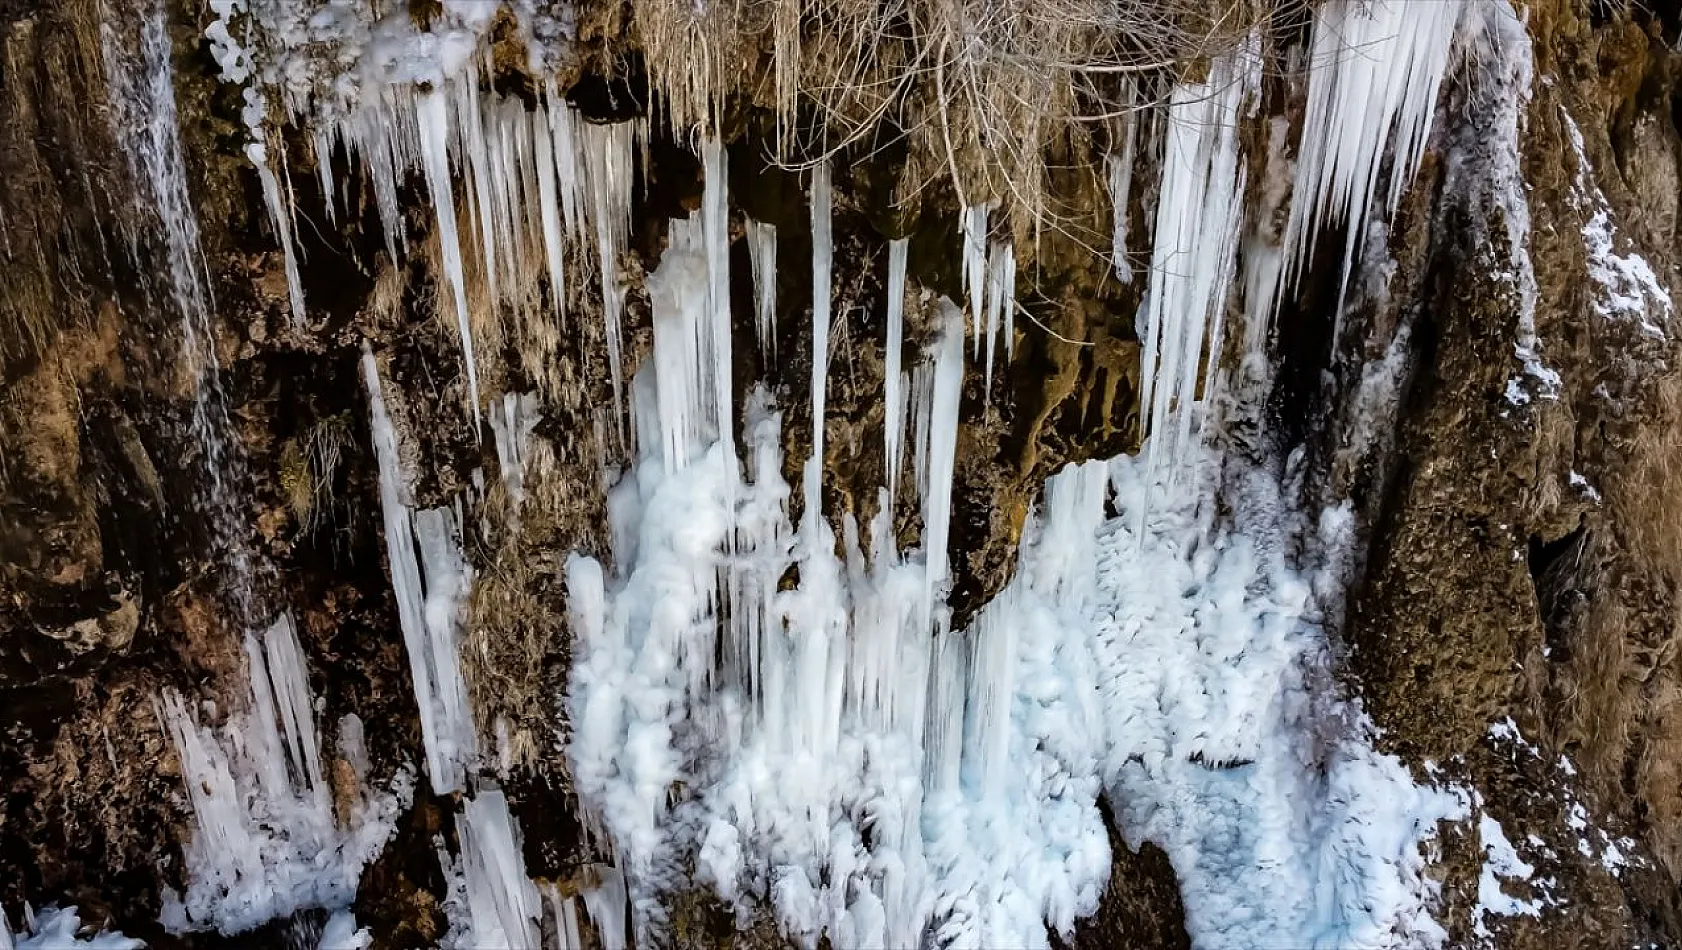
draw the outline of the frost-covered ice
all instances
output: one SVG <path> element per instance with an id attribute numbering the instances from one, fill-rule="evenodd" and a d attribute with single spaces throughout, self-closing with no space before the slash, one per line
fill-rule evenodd
<path id="1" fill-rule="evenodd" d="M 238 933 L 306 908 L 344 909 L 351 904 L 362 868 L 381 851 L 412 791 L 412 777 L 400 770 L 388 793 L 372 789 L 360 740 L 360 723 L 350 716 L 340 726 L 342 754 L 355 775 L 357 795 L 347 825 L 339 825 L 324 772 L 304 657 L 290 618 L 283 616 L 261 636 L 248 635 L 245 644 L 251 687 L 248 708 L 229 717 L 221 728 L 204 725 L 182 697 L 166 691 L 158 710 L 173 740 L 195 819 L 195 833 L 185 852 L 189 883 L 185 896 L 166 892 L 162 920 L 172 932 L 215 928 L 226 934 Z"/>
<path id="2" fill-rule="evenodd" d="M 146 945 L 140 940 L 102 930 L 83 935 L 84 927 L 75 907 L 60 908 L 50 906 L 35 912 L 26 905 L 23 910 L 21 930 L 14 933 L 4 913 L 0 911 L 0 950 L 139 950 Z"/>

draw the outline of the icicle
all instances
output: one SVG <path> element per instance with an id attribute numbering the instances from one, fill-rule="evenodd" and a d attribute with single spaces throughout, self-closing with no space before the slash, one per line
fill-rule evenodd
<path id="1" fill-rule="evenodd" d="M 885 475 L 887 498 L 884 510 L 891 512 L 898 485 L 903 449 L 902 445 L 905 419 L 905 379 L 901 369 L 901 360 L 904 330 L 903 326 L 908 250 L 908 238 L 890 240 L 887 283 L 887 330 L 885 356 Z"/>
<path id="2" fill-rule="evenodd" d="M 429 776 L 435 794 L 442 795 L 462 789 L 463 767 L 476 753 L 476 733 L 456 650 L 458 613 L 467 594 L 468 568 L 461 556 L 454 513 L 446 509 L 412 511 L 403 499 L 409 488 L 402 472 L 396 432 L 383 401 L 377 366 L 372 351 L 364 344 L 363 373 L 369 397 L 373 440 L 377 462 L 389 566 L 416 697 Z"/>
<path id="3" fill-rule="evenodd" d="M 517 827 L 501 790 L 483 789 L 466 802 L 459 824 L 461 843 L 461 867 L 466 886 L 466 898 L 472 921 L 472 947 L 499 950 L 521 950 L 538 947 L 538 922 L 542 913 L 541 898 L 525 870 Z"/>
<path id="4" fill-rule="evenodd" d="M 749 219 L 747 223 L 747 237 L 755 290 L 756 324 L 762 357 L 768 362 L 775 357 L 776 331 L 777 233 L 774 225 Z"/>
<path id="5" fill-rule="evenodd" d="M 702 147 L 704 183 L 702 224 L 708 280 L 710 357 L 702 372 L 710 379 L 713 403 L 712 422 L 722 450 L 731 460 L 735 458 L 733 424 L 732 324 L 730 302 L 728 191 L 727 155 L 722 144 L 717 138 L 705 142 Z"/>
<path id="6" fill-rule="evenodd" d="M 596 865 L 599 882 L 596 887 L 585 890 L 582 894 L 588 914 L 604 950 L 626 950 L 629 946 L 626 928 L 627 906 L 628 901 L 626 885 L 623 874 L 615 867 Z"/>
<path id="7" fill-rule="evenodd" d="M 1129 115 L 1121 155 L 1110 155 L 1106 158 L 1108 189 L 1113 208 L 1112 266 L 1122 284 L 1132 284 L 1133 268 L 1128 256 L 1128 214 L 1138 126 L 1137 116 Z"/>
<path id="8" fill-rule="evenodd" d="M 581 136 L 584 156 L 586 190 L 589 200 L 589 213 L 595 231 L 616 421 L 623 437 L 622 419 L 624 412 L 621 330 L 625 292 L 619 281 L 618 256 L 629 238 L 633 177 L 632 165 L 636 136 L 636 123 L 605 125 L 585 123 Z"/>
<path id="9" fill-rule="evenodd" d="M 687 467 L 713 436 L 715 405 L 706 380 L 710 365 L 711 332 L 709 258 L 704 248 L 707 240 L 702 223 L 689 219 L 671 221 L 667 247 L 657 268 L 645 278 L 652 309 L 654 339 L 652 361 L 655 396 L 653 425 L 638 422 L 644 451 L 656 449 L 668 473 Z M 658 432 L 658 442 L 649 442 L 649 436 Z"/>
<path id="10" fill-rule="evenodd" d="M 822 518 L 821 480 L 825 446 L 825 407 L 831 322 L 832 223 L 831 218 L 831 172 L 826 162 L 813 168 L 810 198 L 810 207 L 813 249 L 813 300 L 811 401 L 812 405 L 812 454 L 805 468 L 804 487 L 807 524 L 816 525 Z"/>
<path id="11" fill-rule="evenodd" d="M 990 394 L 992 373 L 995 357 L 997 337 L 1001 329 L 1005 332 L 1007 353 L 1014 352 L 1015 266 L 1014 253 L 1011 244 L 996 241 L 990 243 L 986 271 L 986 320 L 985 324 L 986 342 L 984 374 L 984 394 Z"/>
<path id="12" fill-rule="evenodd" d="M 323 206 L 329 224 L 336 224 L 337 197 L 332 166 L 333 138 L 335 127 L 327 125 L 315 130 L 312 140 L 317 173 L 322 195 Z"/>
<path id="13" fill-rule="evenodd" d="M 538 185 L 539 206 L 552 305 L 557 313 L 564 311 L 565 295 L 564 268 L 564 247 L 562 227 L 562 211 L 556 179 L 556 156 L 554 150 L 554 137 L 547 126 L 553 123 L 549 108 L 541 108 L 531 114 Z"/>
<path id="14" fill-rule="evenodd" d="M 530 438 L 542 417 L 536 397 L 531 394 L 516 394 L 510 393 L 492 411 L 491 422 L 502 480 L 517 512 L 524 499 L 524 477 Z"/>
<path id="15" fill-rule="evenodd" d="M 949 299 L 940 300 L 942 335 L 933 354 L 934 367 L 932 400 L 929 411 L 928 492 L 923 514 L 924 527 L 925 573 L 921 616 L 925 629 L 931 624 L 938 593 L 946 584 L 948 575 L 948 542 L 963 366 L 962 338 L 963 326 L 962 313 Z"/>
<path id="16" fill-rule="evenodd" d="M 550 906 L 558 943 L 558 950 L 586 950 L 582 937 L 578 917 L 577 899 L 573 897 L 562 898 L 557 888 L 550 884 L 544 891 Z"/>
<path id="17" fill-rule="evenodd" d="M 292 228 L 290 205 L 283 197 L 278 179 L 268 163 L 268 151 L 265 141 L 257 141 L 247 144 L 245 151 L 258 173 L 265 205 L 282 251 L 284 269 L 287 281 L 291 316 L 294 325 L 302 325 L 306 314 Z"/>
<path id="18" fill-rule="evenodd" d="M 981 351 L 987 275 L 987 223 L 989 207 L 983 203 L 963 208 L 961 213 L 960 228 L 962 239 L 962 264 L 964 285 L 967 292 L 970 317 L 973 322 L 975 355 L 979 357 Z"/>
<path id="19" fill-rule="evenodd" d="M 458 233 L 448 154 L 450 127 L 449 105 L 444 92 L 429 89 L 419 95 L 416 106 L 416 116 L 420 139 L 420 149 L 435 216 L 445 275 L 452 294 L 467 377 L 467 396 L 476 434 L 480 429 L 477 371 L 466 291 L 464 266 Z"/>
<path id="20" fill-rule="evenodd" d="M 144 941 L 101 929 L 97 934 L 84 938 L 78 936 L 83 927 L 77 908 L 48 906 L 36 913 L 25 903 L 22 931 L 14 936 L 4 913 L 0 911 L 0 950 L 31 950 L 75 950 L 80 947 L 89 950 L 141 950 L 147 945 Z"/>
<path id="21" fill-rule="evenodd" d="M 1164 460 L 1175 461 L 1188 442 L 1206 333 L 1225 307 L 1242 217 L 1244 174 L 1239 155 L 1237 132 L 1239 106 L 1260 78 L 1254 36 L 1242 51 L 1214 63 L 1209 83 L 1177 86 L 1171 96 L 1163 177 L 1158 200 L 1155 244 L 1141 330 L 1141 410 L 1150 438 L 1146 448 L 1147 464 L 1153 472 Z"/>
<path id="22" fill-rule="evenodd" d="M 1312 253 L 1320 230 L 1328 225 L 1345 224 L 1346 236 L 1336 314 L 1339 321 L 1349 275 L 1380 181 L 1380 169 L 1392 134 L 1396 140 L 1385 193 L 1385 214 L 1393 214 L 1403 189 L 1418 167 L 1435 113 L 1437 96 L 1464 5 L 1463 0 L 1423 3 L 1334 0 L 1316 9 L 1306 110 L 1292 201 L 1285 236 L 1285 284 L 1297 282 Z"/>

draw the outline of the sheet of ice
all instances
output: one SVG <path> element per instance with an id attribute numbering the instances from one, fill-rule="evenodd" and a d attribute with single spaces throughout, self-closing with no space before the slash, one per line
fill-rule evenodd
<path id="1" fill-rule="evenodd" d="M 524 484 L 525 468 L 530 450 L 530 438 L 541 419 L 540 404 L 535 394 L 504 394 L 500 403 L 493 406 L 491 421 L 502 481 L 517 509 L 524 499 Z"/>
<path id="2" fill-rule="evenodd" d="M 1112 206 L 1112 242 L 1111 257 L 1113 270 L 1122 284 L 1132 284 L 1133 268 L 1128 256 L 1129 226 L 1128 210 L 1130 206 L 1131 192 L 1139 125 L 1142 120 L 1142 112 L 1135 112 L 1127 116 L 1121 153 L 1106 156 L 1106 183 Z M 1130 107 L 1134 101 L 1133 86 L 1129 84 L 1127 98 Z"/>
<path id="3" fill-rule="evenodd" d="M 372 439 L 376 454 L 388 563 L 420 718 L 428 774 L 434 794 L 443 795 L 464 788 L 464 771 L 477 752 L 477 735 L 458 653 L 460 619 L 471 583 L 471 570 L 463 558 L 459 533 L 459 512 L 448 509 L 414 510 L 407 501 L 411 489 L 402 464 L 397 433 L 383 399 L 377 363 L 365 343 L 362 367 L 370 404 Z"/>
<path id="4" fill-rule="evenodd" d="M 143 941 L 101 929 L 85 936 L 79 936 L 84 929 L 76 907 L 61 908 L 49 906 L 37 912 L 25 905 L 23 912 L 22 929 L 14 934 L 4 913 L 0 913 L 0 950 L 105 950 L 139 950 L 146 946 Z"/>
<path id="5" fill-rule="evenodd" d="M 1478 51 L 1472 78 L 1473 100 L 1464 133 L 1455 140 L 1445 163 L 1444 191 L 1467 204 L 1467 213 L 1494 259 L 1489 262 L 1499 279 L 1511 286 L 1516 316 L 1514 351 L 1520 371 L 1508 380 L 1505 395 L 1510 404 L 1521 407 L 1535 399 L 1557 399 L 1562 382 L 1558 372 L 1544 363 L 1536 328 L 1537 280 L 1529 252 L 1531 217 L 1522 167 L 1522 134 L 1534 70 L 1532 44 L 1526 27 L 1506 0 L 1476 4 L 1466 26 Z M 1504 231 L 1497 240 L 1488 225 L 1501 220 Z"/>
<path id="6" fill-rule="evenodd" d="M 338 824 L 323 770 L 304 658 L 290 618 L 283 615 L 262 636 L 248 635 L 245 645 L 251 688 L 245 710 L 232 714 L 221 727 L 201 724 L 199 714 L 177 693 L 165 691 L 156 709 L 173 741 L 195 819 L 195 832 L 185 854 L 189 883 L 185 897 L 166 891 L 161 920 L 172 933 L 213 928 L 232 935 L 307 908 L 344 909 L 351 904 L 362 868 L 379 853 L 411 795 L 412 778 L 400 771 L 387 793 L 372 788 L 365 773 L 357 775 L 359 794 L 346 825 Z"/>

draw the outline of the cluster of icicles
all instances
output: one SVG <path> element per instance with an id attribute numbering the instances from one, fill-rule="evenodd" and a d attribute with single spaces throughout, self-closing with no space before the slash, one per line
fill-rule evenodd
<path id="1" fill-rule="evenodd" d="M 1298 666 L 1319 647 L 1301 633 L 1302 585 L 1241 536 L 1208 546 L 1213 460 L 1198 434 L 1200 382 L 1213 389 L 1228 303 L 1242 288 L 1247 341 L 1261 355 L 1272 313 L 1328 223 L 1350 223 L 1344 273 L 1375 204 L 1393 209 L 1423 149 L 1464 3 L 1337 0 L 1317 7 L 1304 122 L 1284 236 L 1248 218 L 1240 126 L 1261 84 L 1259 39 L 1214 64 L 1205 82 L 1176 87 L 1153 137 L 1131 127 L 1112 165 L 1117 277 L 1128 281 L 1126 213 L 1136 152 L 1161 144 L 1146 302 L 1139 317 L 1146 455 L 1059 474 L 1024 539 L 1017 579 L 963 631 L 950 629 L 948 545 L 967 334 L 989 387 L 999 351 L 1014 348 L 1016 263 L 1010 243 L 989 237 L 987 205 L 960 210 L 965 306 L 937 300 L 936 342 L 925 354 L 903 354 L 906 244 L 888 246 L 884 512 L 909 478 L 923 511 L 921 550 L 898 551 L 889 522 L 833 527 L 821 509 L 833 250 L 828 169 L 812 170 L 812 449 L 803 467 L 804 518 L 790 522 L 779 413 L 763 387 L 741 408 L 732 399 L 728 197 L 722 145 L 702 139 L 703 207 L 671 228 L 669 246 L 647 284 L 654 311 L 653 355 L 626 384 L 620 256 L 629 239 L 642 122 L 588 123 L 551 87 L 529 104 L 484 93 L 474 54 L 428 82 L 371 85 L 317 129 L 317 165 L 329 209 L 337 202 L 333 155 L 359 158 L 369 178 L 393 261 L 410 251 L 397 194 L 406 175 L 424 176 L 475 423 L 489 401 L 504 478 L 517 487 L 530 401 L 479 393 L 463 240 L 472 240 L 493 302 L 523 305 L 544 279 L 555 310 L 566 300 L 572 244 L 593 246 L 617 418 L 629 421 L 639 460 L 611 493 L 615 569 L 578 556 L 567 567 L 577 658 L 565 706 L 578 792 L 619 859 L 582 898 L 597 937 L 609 950 L 658 933 L 663 895 L 698 882 L 741 911 L 767 903 L 788 935 L 841 947 L 1042 945 L 1094 910 L 1108 878 L 1110 847 L 1097 802 L 1107 796 L 1135 843 L 1147 836 L 1170 851 L 1199 946 L 1437 942 L 1417 842 L 1453 805 L 1414 787 L 1403 768 L 1350 740 L 1321 777 L 1304 772 Z M 247 640 L 251 710 L 215 732 L 176 699 L 164 701 L 199 823 L 188 861 L 193 883 L 171 923 L 236 931 L 308 907 L 343 908 L 407 792 L 367 793 L 347 825 L 334 814 L 323 779 L 303 655 L 286 619 Z M 422 727 L 426 776 L 434 793 L 465 792 L 458 858 L 441 848 L 454 946 L 580 945 L 577 901 L 540 890 L 526 875 L 508 803 L 488 780 L 458 654 L 472 573 L 460 545 L 461 507 L 416 509 L 372 351 L 364 359 L 392 579 Z M 284 172 L 259 138 L 251 149 L 285 254 L 294 318 L 306 316 Z M 774 347 L 776 230 L 747 221 L 760 346 Z M 365 763 L 355 723 L 340 724 L 341 757 Z M 1247 871 L 1242 900 L 1222 891 Z"/>

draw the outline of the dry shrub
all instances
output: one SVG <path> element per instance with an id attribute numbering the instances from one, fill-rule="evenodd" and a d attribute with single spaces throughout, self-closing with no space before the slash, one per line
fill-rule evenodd
<path id="1" fill-rule="evenodd" d="M 714 127 L 728 97 L 742 96 L 777 113 L 780 157 L 824 158 L 859 142 L 877 146 L 903 133 L 911 159 L 905 178 L 913 189 L 948 176 L 962 204 L 1001 200 L 1019 234 L 1044 224 L 1047 158 L 1068 153 L 1065 143 L 1127 120 L 1173 81 L 1193 75 L 1211 57 L 1234 51 L 1254 27 L 1308 4 L 1308 0 L 1118 0 L 888 0 L 879 4 L 842 0 L 693 3 L 688 0 L 635 0 L 634 18 L 651 79 L 676 128 Z"/>

